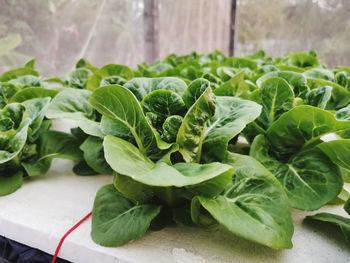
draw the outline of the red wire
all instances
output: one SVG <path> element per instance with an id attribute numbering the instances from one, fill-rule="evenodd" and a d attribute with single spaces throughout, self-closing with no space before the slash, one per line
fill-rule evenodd
<path id="1" fill-rule="evenodd" d="M 70 229 L 67 231 L 61 239 L 57 247 L 53 258 L 51 262 L 52 263 L 54 263 L 56 260 L 59 252 L 64 241 L 66 237 L 78 227 L 86 220 L 92 215 L 92 212 L 90 212 L 82 219 Z"/>

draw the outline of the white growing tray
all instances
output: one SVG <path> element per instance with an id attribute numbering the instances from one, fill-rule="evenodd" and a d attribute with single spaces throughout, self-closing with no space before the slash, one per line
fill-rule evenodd
<path id="1" fill-rule="evenodd" d="M 58 256 L 73 262 L 93 263 L 132 262 L 159 263 L 163 262 L 170 263 L 237 262 L 241 263 L 250 262 L 311 262 L 324 263 L 335 262 L 339 263 L 350 262 L 350 249 L 346 243 L 340 231 L 335 227 L 319 223 L 303 223 L 304 216 L 318 212 L 304 212 L 293 210 L 293 219 L 295 226 L 293 241 L 294 247 L 290 250 L 273 250 L 238 237 L 226 231 L 223 227 L 217 226 L 205 229 L 183 226 L 169 227 L 157 232 L 148 231 L 143 237 L 126 245 L 116 248 L 105 248 L 94 243 L 90 238 L 91 218 L 86 221 L 67 237 Z M 93 202 L 96 192 L 101 186 L 112 183 L 112 177 L 107 175 L 89 176 L 78 176 L 73 174 L 71 162 L 63 160 L 55 160 L 51 170 L 48 175 L 27 179 L 19 190 L 8 196 L 0 197 L 0 235 L 49 253 L 53 255 L 60 239 L 70 228 L 92 210 Z M 328 206 L 319 210 L 347 216 L 341 206 Z"/>

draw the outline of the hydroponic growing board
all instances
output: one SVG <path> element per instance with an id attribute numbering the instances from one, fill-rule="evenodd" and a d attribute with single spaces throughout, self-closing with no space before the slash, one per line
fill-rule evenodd
<path id="1" fill-rule="evenodd" d="M 184 263 L 213 262 L 323 262 L 350 262 L 350 251 L 340 231 L 331 225 L 314 222 L 309 224 L 302 221 L 306 215 L 317 212 L 305 212 L 293 210 L 293 219 L 295 226 L 293 241 L 294 247 L 290 250 L 273 250 L 235 236 L 218 225 L 207 229 L 182 226 L 169 227 L 157 232 L 148 231 L 143 237 L 126 245 L 116 248 L 108 248 L 97 245 L 90 239 L 91 219 L 88 220 L 67 237 L 59 254 L 61 258 L 75 262 L 91 263 L 96 262 L 150 262 Z M 82 218 L 91 211 L 95 194 L 100 187 L 112 182 L 112 177 L 104 175 L 82 177 L 71 173 L 72 163 L 68 161 L 56 160 L 49 176 L 34 178 L 25 181 L 23 187 L 13 194 L 0 198 L 0 235 L 53 254 L 60 239 L 64 233 Z M 347 216 L 341 206 L 326 206 L 320 210 Z"/>

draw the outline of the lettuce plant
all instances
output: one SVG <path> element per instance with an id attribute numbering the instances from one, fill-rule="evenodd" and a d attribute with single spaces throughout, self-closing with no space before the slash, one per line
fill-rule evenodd
<path id="1" fill-rule="evenodd" d="M 248 156 L 227 153 L 228 143 L 242 131 L 247 124 L 260 115 L 261 107 L 253 102 L 231 97 L 216 97 L 207 81 L 199 79 L 192 82 L 189 87 L 173 78 L 153 79 L 135 78 L 123 86 L 114 85 L 101 87 L 94 92 L 89 100 L 91 104 L 102 116 L 101 129 L 107 133 L 103 141 L 105 159 L 114 172 L 114 185 L 103 186 L 97 194 L 94 205 L 92 224 L 92 237 L 94 241 L 105 246 L 117 246 L 141 236 L 149 227 L 158 228 L 161 223 L 176 221 L 185 221 L 200 225 L 204 222 L 216 220 L 233 233 L 274 248 L 290 248 L 293 229 L 287 198 L 281 186 L 271 173 L 256 161 Z M 166 142 L 162 140 L 162 135 L 168 133 L 167 122 L 178 115 L 181 121 L 172 126 L 174 136 Z M 151 112 L 158 120 L 153 123 L 146 116 Z M 249 167 L 257 167 L 254 171 L 250 171 Z M 246 228 L 240 226 L 244 220 Z M 281 220 L 280 213 L 285 215 Z M 243 211 L 240 207 L 247 207 Z M 187 219 L 182 218 L 187 214 Z"/>
<path id="2" fill-rule="evenodd" d="M 24 67 L 6 72 L 0 76 L 0 99 L 1 103 L 0 116 L 0 143 L 1 147 L 0 154 L 0 195 L 7 195 L 17 190 L 22 184 L 24 178 L 29 177 L 42 175 L 48 172 L 53 158 L 63 158 L 78 161 L 82 159 L 82 154 L 78 147 L 80 143 L 77 138 L 69 134 L 49 130 L 51 124 L 51 120 L 46 119 L 45 115 L 51 100 L 59 91 L 45 87 L 43 80 L 34 69 L 34 61 L 30 61 Z"/>

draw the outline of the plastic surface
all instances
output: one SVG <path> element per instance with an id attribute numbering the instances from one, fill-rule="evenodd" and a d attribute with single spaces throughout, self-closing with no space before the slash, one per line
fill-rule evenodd
<path id="1" fill-rule="evenodd" d="M 307 212 L 293 211 L 293 215 L 295 226 L 295 233 L 293 238 L 294 248 L 290 250 L 278 251 L 264 247 L 234 236 L 221 227 L 217 226 L 206 229 L 181 226 L 169 227 L 157 232 L 148 231 L 145 236 L 124 246 L 116 248 L 107 248 L 94 244 L 90 237 L 91 219 L 85 222 L 66 239 L 58 257 L 74 262 L 90 263 L 95 262 L 150 262 L 184 263 L 213 262 L 304 262 L 350 262 L 350 252 L 339 229 L 322 224 L 301 223 L 306 215 L 317 212 Z M 74 175 L 71 171 L 71 162 L 58 160 L 54 162 L 53 168 L 47 176 L 25 180 L 23 187 L 13 194 L 0 198 L 0 235 L 49 253 L 53 254 L 60 239 L 65 232 L 88 213 L 92 208 L 95 193 L 103 185 L 112 183 L 112 177 L 103 175 L 83 177 Z M 340 206 L 329 206 L 321 210 L 347 216 Z"/>

